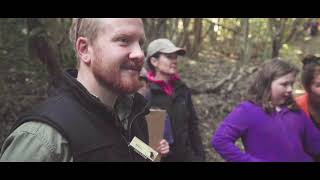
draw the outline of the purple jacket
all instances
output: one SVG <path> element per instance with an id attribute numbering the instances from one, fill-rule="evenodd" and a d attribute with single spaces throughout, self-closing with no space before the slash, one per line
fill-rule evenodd
<path id="1" fill-rule="evenodd" d="M 212 139 L 212 145 L 215 149 L 226 161 L 237 162 L 259 162 L 278 161 L 283 162 L 296 161 L 314 161 L 313 157 L 320 155 L 320 131 L 314 127 L 311 120 L 301 111 L 297 112 L 294 112 L 284 107 L 280 112 L 275 112 L 269 115 L 259 106 L 247 101 L 245 101 L 238 105 L 225 119 L 217 130 Z M 241 138 L 245 148 L 245 152 L 243 152 L 235 145 L 235 141 L 239 138 Z"/>

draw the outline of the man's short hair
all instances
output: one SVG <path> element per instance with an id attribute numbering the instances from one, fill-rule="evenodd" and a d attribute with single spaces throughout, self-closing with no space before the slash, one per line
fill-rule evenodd
<path id="1" fill-rule="evenodd" d="M 72 24 L 70 28 L 69 35 L 69 37 L 75 51 L 76 53 L 76 42 L 79 37 L 86 37 L 88 38 L 90 42 L 92 42 L 97 38 L 98 34 L 102 29 L 102 26 L 101 19 L 97 18 L 73 18 L 72 20 Z"/>

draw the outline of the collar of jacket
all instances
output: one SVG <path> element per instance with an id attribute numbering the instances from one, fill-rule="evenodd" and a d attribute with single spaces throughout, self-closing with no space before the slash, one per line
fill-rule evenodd
<path id="1" fill-rule="evenodd" d="M 182 80 L 176 80 L 173 86 L 174 90 L 173 95 L 171 96 L 175 96 L 175 94 L 178 94 L 180 89 L 187 86 L 185 84 Z M 149 86 L 151 91 L 156 92 L 160 92 L 164 93 L 162 89 L 162 87 L 155 83 L 151 82 L 149 82 Z"/>

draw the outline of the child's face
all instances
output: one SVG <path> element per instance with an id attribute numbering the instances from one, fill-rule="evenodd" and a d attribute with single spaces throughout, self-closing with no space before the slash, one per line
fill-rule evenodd
<path id="1" fill-rule="evenodd" d="M 288 98 L 292 96 L 293 85 L 295 80 L 296 76 L 294 73 L 290 73 L 290 74 L 285 75 L 273 81 L 271 85 L 271 100 L 273 104 L 274 105 L 278 106 L 284 104 Z"/>
<path id="2" fill-rule="evenodd" d="M 314 79 L 311 84 L 311 88 L 310 88 L 312 93 L 317 96 L 320 97 L 320 74 L 318 74 Z"/>

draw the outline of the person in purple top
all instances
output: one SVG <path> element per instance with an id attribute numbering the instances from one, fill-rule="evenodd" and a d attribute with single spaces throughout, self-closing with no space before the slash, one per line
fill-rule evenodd
<path id="1" fill-rule="evenodd" d="M 293 84 L 298 73 L 298 69 L 294 66 L 279 58 L 268 61 L 263 65 L 262 69 L 259 71 L 255 80 L 249 89 L 248 94 L 247 101 L 241 102 L 225 119 L 212 137 L 212 146 L 226 161 L 233 162 L 303 162 L 314 161 L 314 157 L 320 155 L 320 132 L 312 123 L 308 118 L 298 107 L 293 99 L 292 94 Z M 244 145 L 244 152 L 235 145 L 235 141 L 240 138 Z"/>

